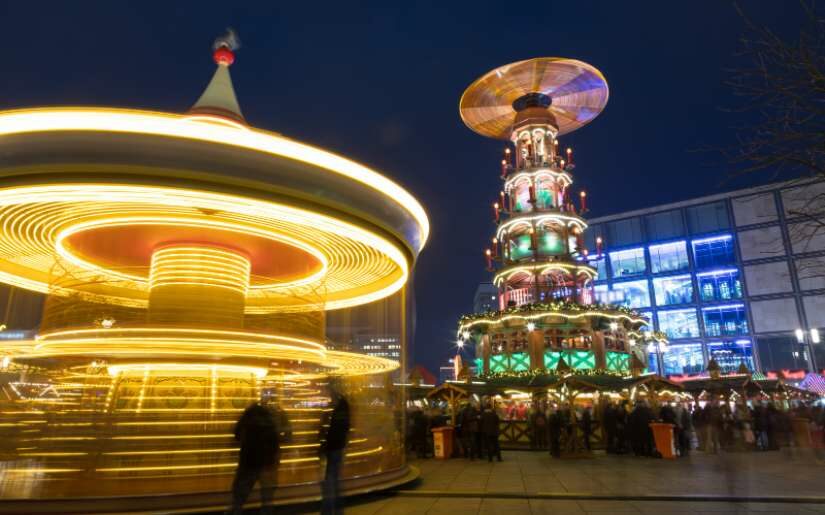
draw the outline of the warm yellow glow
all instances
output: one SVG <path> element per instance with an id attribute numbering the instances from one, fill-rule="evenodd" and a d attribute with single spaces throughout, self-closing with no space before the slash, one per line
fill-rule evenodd
<path id="1" fill-rule="evenodd" d="M 508 177 L 504 185 L 505 191 L 509 192 L 520 183 L 525 181 L 528 183 L 537 181 L 541 179 L 547 179 L 560 182 L 564 188 L 572 184 L 572 179 L 567 172 L 554 170 L 549 168 L 542 168 L 534 171 L 524 171 Z"/>
<path id="2" fill-rule="evenodd" d="M 163 363 L 133 363 L 121 365 L 112 365 L 108 366 L 108 373 L 113 376 L 123 373 L 144 373 L 147 369 L 151 372 L 168 372 L 180 374 L 186 372 L 191 372 L 196 373 L 205 371 L 209 372 L 213 371 L 217 372 L 233 374 L 251 375 L 260 378 L 264 377 L 267 373 L 267 369 L 258 367 L 227 365 L 219 365 L 188 363 Z"/>
<path id="3" fill-rule="evenodd" d="M 0 190 L 0 282 L 44 293 L 78 292 L 90 300 L 127 306 L 145 307 L 149 282 L 144 278 L 138 280 L 129 271 L 115 271 L 75 256 L 65 248 L 66 238 L 80 231 L 100 227 L 164 223 L 230 230 L 278 240 L 308 251 L 322 263 L 323 269 L 296 281 L 255 285 L 248 291 L 246 313 L 319 309 L 317 303 L 306 304 L 301 292 L 324 291 L 323 309 L 337 309 L 372 302 L 397 292 L 407 281 L 409 265 L 407 257 L 397 243 L 345 221 L 294 207 L 255 199 L 188 189 L 127 185 L 87 184 L 64 184 L 14 187 Z M 94 274 L 97 287 L 86 292 L 81 285 L 65 285 L 54 281 L 52 274 L 81 276 Z"/>
<path id="4" fill-rule="evenodd" d="M 365 184 L 408 211 L 419 224 L 421 246 L 426 242 L 429 232 L 429 221 L 423 208 L 414 197 L 396 183 L 368 168 L 338 155 L 267 132 L 250 128 L 239 131 L 237 127 L 202 123 L 190 116 L 134 110 L 91 108 L 43 108 L 8 111 L 0 113 L 0 135 L 54 131 L 90 131 L 147 134 L 204 141 L 217 144 L 233 146 L 285 157 L 320 167 Z"/>
<path id="5" fill-rule="evenodd" d="M 193 285 L 225 288 L 236 291 L 246 296 L 249 280 L 251 266 L 248 259 L 235 253 L 220 249 L 202 246 L 177 246 L 156 250 L 152 256 L 149 289 L 171 286 Z"/>
<path id="6" fill-rule="evenodd" d="M 558 213 L 545 213 L 529 214 L 529 213 L 511 219 L 500 225 L 495 235 L 501 240 L 505 239 L 505 234 L 521 227 L 526 227 L 530 229 L 535 227 L 539 227 L 549 222 L 554 222 L 560 225 L 570 227 L 575 227 L 582 231 L 587 228 L 586 222 L 580 217 L 573 215 Z"/>
<path id="7" fill-rule="evenodd" d="M 613 313 L 601 311 L 597 309 L 588 309 L 587 311 L 577 312 L 549 311 L 527 314 L 509 314 L 501 317 L 491 318 L 476 319 L 460 325 L 458 334 L 477 325 L 485 325 L 496 324 L 512 320 L 525 320 L 523 321 L 535 320 L 547 317 L 560 317 L 566 319 L 576 319 L 596 317 L 601 317 L 613 320 L 626 320 L 631 323 L 643 325 L 647 323 L 644 318 L 631 316 L 627 314 L 619 312 Z"/>
<path id="8" fill-rule="evenodd" d="M 576 275 L 582 273 L 589 276 L 591 279 L 595 279 L 598 273 L 594 268 L 587 265 L 579 265 L 556 262 L 547 262 L 538 264 L 524 265 L 519 265 L 512 268 L 507 268 L 500 271 L 494 276 L 493 283 L 498 286 L 502 281 L 511 279 L 518 274 L 527 272 L 532 276 L 537 272 L 542 275 L 555 270 L 561 270 Z"/>

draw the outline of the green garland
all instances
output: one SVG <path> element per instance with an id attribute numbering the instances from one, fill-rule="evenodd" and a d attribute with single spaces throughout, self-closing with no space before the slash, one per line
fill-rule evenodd
<path id="1" fill-rule="evenodd" d="M 622 306 L 606 304 L 599 304 L 583 305 L 575 302 L 563 301 L 556 301 L 548 303 L 536 303 L 510 307 L 500 311 L 490 311 L 482 313 L 475 313 L 463 315 L 459 320 L 460 325 L 480 319 L 500 317 L 517 314 L 523 314 L 527 315 L 539 312 L 556 312 L 577 313 L 589 311 L 600 311 L 606 314 L 622 314 L 630 317 L 643 318 L 640 313 L 632 309 Z"/>
<path id="2" fill-rule="evenodd" d="M 610 376 L 623 377 L 628 374 L 604 369 L 575 369 L 561 375 L 558 370 L 536 369 L 517 372 L 498 372 L 478 375 L 478 377 L 486 380 L 522 378 L 533 378 L 541 376 L 552 376 L 556 377 L 569 375 L 580 376 Z"/>

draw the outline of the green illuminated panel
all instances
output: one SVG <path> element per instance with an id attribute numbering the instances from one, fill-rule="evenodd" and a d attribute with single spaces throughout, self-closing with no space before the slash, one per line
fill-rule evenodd
<path id="1" fill-rule="evenodd" d="M 562 239 L 554 232 L 548 232 L 541 236 L 541 249 L 544 254 L 560 254 L 564 251 Z"/>
<path id="2" fill-rule="evenodd" d="M 507 372 L 508 366 L 508 360 L 506 355 L 500 354 L 502 355 L 491 355 L 489 361 L 490 373 L 502 373 Z"/>
<path id="3" fill-rule="evenodd" d="M 547 350 L 544 354 L 544 368 L 548 370 L 554 370 L 557 366 L 561 356 L 561 352 Z"/>
<path id="4" fill-rule="evenodd" d="M 521 372 L 530 370 L 530 365 L 528 353 L 520 352 L 511 354 L 510 359 L 510 370 L 514 372 Z"/>
<path id="5" fill-rule="evenodd" d="M 572 368 L 579 370 L 591 369 L 595 368 L 595 356 L 592 351 L 580 350 L 566 351 L 565 359 Z"/>
<path id="6" fill-rule="evenodd" d="M 628 372 L 630 369 L 630 355 L 625 353 L 612 351 L 608 351 L 606 354 L 606 364 L 608 370 L 618 372 Z"/>
<path id="7" fill-rule="evenodd" d="M 479 357 L 474 360 L 474 363 L 477 369 L 477 374 L 479 374 L 479 375 L 483 373 L 483 358 Z"/>
<path id="8" fill-rule="evenodd" d="M 537 197 L 539 207 L 543 208 L 552 207 L 552 194 L 550 190 L 546 189 L 541 189 L 538 193 L 538 199 Z"/>
<path id="9" fill-rule="evenodd" d="M 531 239 L 530 235 L 519 235 L 515 240 L 515 246 L 511 250 L 511 259 L 519 259 L 533 255 L 533 251 L 531 249 Z"/>

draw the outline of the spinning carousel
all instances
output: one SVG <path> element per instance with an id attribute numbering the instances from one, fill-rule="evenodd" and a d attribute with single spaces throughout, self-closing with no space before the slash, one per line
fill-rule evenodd
<path id="1" fill-rule="evenodd" d="M 148 510 L 225 505 L 238 454 L 231 430 L 241 411 L 253 401 L 269 402 L 280 414 L 285 434 L 278 489 L 280 502 L 308 499 L 318 496 L 318 435 L 328 400 L 328 377 L 339 377 L 353 404 L 353 428 L 342 475 L 349 493 L 379 488 L 410 478 L 403 451 L 402 400 L 389 387 L 398 361 L 327 349 L 325 335 L 327 313 L 392 305 L 395 330 L 405 334 L 405 283 L 430 230 L 424 209 L 407 191 L 381 174 L 338 155 L 248 125 L 239 107 L 228 71 L 235 58 L 232 38 L 217 41 L 213 49 L 217 70 L 203 95 L 189 112 L 182 114 L 102 108 L 42 108 L 0 112 L 0 281 L 48 295 L 37 338 L 4 345 L 0 407 L 0 511 L 37 512 Z"/>

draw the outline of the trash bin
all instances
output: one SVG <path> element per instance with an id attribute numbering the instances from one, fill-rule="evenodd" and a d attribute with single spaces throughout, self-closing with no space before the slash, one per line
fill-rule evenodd
<path id="1" fill-rule="evenodd" d="M 650 426 L 653 432 L 656 448 L 663 458 L 668 459 L 675 459 L 676 455 L 674 443 L 674 439 L 673 424 L 652 422 Z"/>
<path id="2" fill-rule="evenodd" d="M 433 434 L 434 457 L 438 459 L 447 459 L 452 456 L 453 448 L 453 438 L 454 428 L 450 426 L 442 426 L 431 430 Z"/>

